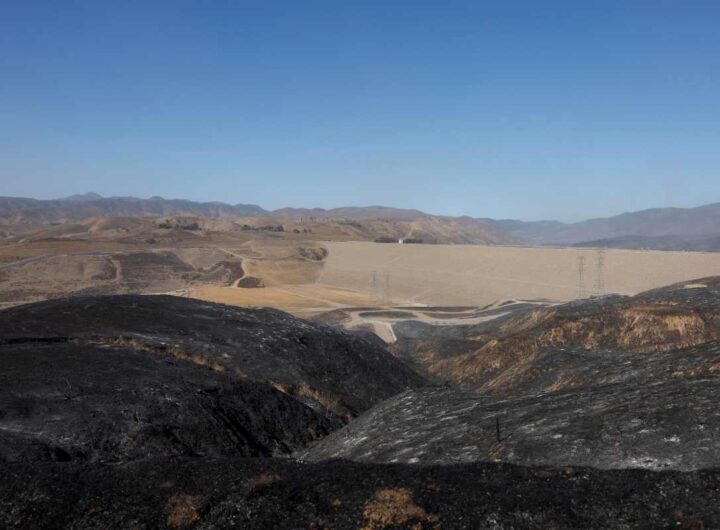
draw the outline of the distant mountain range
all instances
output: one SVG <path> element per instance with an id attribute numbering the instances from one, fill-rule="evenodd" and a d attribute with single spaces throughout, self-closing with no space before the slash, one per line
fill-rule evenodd
<path id="1" fill-rule="evenodd" d="M 231 205 L 219 202 L 199 202 L 153 197 L 146 199 L 131 197 L 103 197 L 95 193 L 88 193 L 55 200 L 41 200 L 25 198 L 0 197 L 0 222 L 48 222 L 68 220 L 76 221 L 93 217 L 129 217 L 175 215 L 193 215 L 207 217 L 238 217 L 268 214 L 260 206 L 243 204 Z"/>
<path id="2" fill-rule="evenodd" d="M 625 236 L 614 238 L 603 239 L 577 243 L 573 245 L 577 247 L 600 248 L 635 249 L 690 251 L 716 252 L 720 250 L 720 235 L 716 235 L 696 238 L 673 235 L 666 236 Z"/>
<path id="3" fill-rule="evenodd" d="M 432 215 L 415 209 L 402 209 L 383 206 L 368 206 L 366 207 L 344 207 L 329 209 L 313 208 L 315 209 L 293 208 L 283 208 L 267 213 L 274 216 L 295 218 L 302 217 L 312 217 L 322 219 L 344 219 L 353 220 L 376 219 L 411 220 L 429 217 L 434 217 Z"/>
<path id="4" fill-rule="evenodd" d="M 265 215 L 286 218 L 346 219 L 351 220 L 374 219 L 410 220 L 434 216 L 417 210 L 393 208 L 384 206 L 348 207 L 330 209 L 310 208 L 284 208 L 272 211 L 253 204 L 230 204 L 219 202 L 200 202 L 176 199 L 167 199 L 156 196 L 146 199 L 131 197 L 105 197 L 93 192 L 83 194 L 78 194 L 55 200 L 41 200 L 28 198 L 0 197 L 0 221 L 9 222 L 48 222 L 86 219 L 93 217 L 129 217 L 175 215 L 193 215 L 214 218 L 227 218 Z"/>
<path id="5" fill-rule="evenodd" d="M 485 225 L 508 235 L 508 241 L 524 242 L 539 245 L 569 245 L 618 248 L 645 248 L 665 250 L 720 250 L 720 202 L 694 208 L 656 208 L 605 218 L 597 218 L 575 223 L 565 223 L 557 221 L 541 221 L 533 222 L 462 217 L 455 218 Z M 0 197 L 0 223 L 6 223 L 75 221 L 95 217 L 134 217 L 184 215 L 214 218 L 232 218 L 252 216 L 268 216 L 293 219 L 303 218 L 359 220 L 378 219 L 405 221 L 440 218 L 415 209 L 402 209 L 383 206 L 347 207 L 328 209 L 284 208 L 270 211 L 253 204 L 228 204 L 220 202 L 202 202 L 154 197 L 147 199 L 131 197 L 103 197 L 96 193 L 88 193 L 55 200 L 41 200 L 25 198 Z"/>
<path id="6" fill-rule="evenodd" d="M 482 219 L 493 226 L 514 236 L 536 244 L 608 246 L 615 240 L 623 248 L 696 249 L 693 247 L 710 247 L 714 250 L 720 250 L 717 241 L 720 236 L 720 202 L 693 208 L 657 208 L 622 214 L 614 217 L 592 219 L 576 223 L 563 223 L 555 221 L 526 222 L 514 220 L 504 220 Z"/>

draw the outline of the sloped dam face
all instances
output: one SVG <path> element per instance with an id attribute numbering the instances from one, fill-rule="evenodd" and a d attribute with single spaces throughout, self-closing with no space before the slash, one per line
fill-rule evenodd
<path id="1" fill-rule="evenodd" d="M 565 248 L 502 247 L 467 245 L 382 244 L 366 242 L 324 242 L 329 253 L 317 283 L 368 293 L 379 300 L 389 303 L 418 303 L 432 305 L 482 305 L 505 299 L 544 299 L 565 301 L 600 293 L 634 294 L 650 289 L 683 281 L 720 274 L 720 253 L 706 253 L 618 250 L 604 250 Z M 579 264 L 583 260 L 581 276 Z"/>

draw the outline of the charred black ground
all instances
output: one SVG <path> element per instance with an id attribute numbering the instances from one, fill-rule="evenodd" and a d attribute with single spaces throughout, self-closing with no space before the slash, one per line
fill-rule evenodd
<path id="1" fill-rule="evenodd" d="M 114 296 L 80 297 L 29 304 L 8 309 L 0 313 L 0 344 L 64 341 L 97 345 L 124 345 L 136 350 L 184 360 L 235 377 L 269 384 L 310 404 L 341 416 L 353 416 L 406 388 L 425 384 L 425 380 L 378 346 L 348 333 L 310 323 L 274 309 L 246 309 L 173 296 L 118 295 Z"/>
<path id="2" fill-rule="evenodd" d="M 85 297 L 20 306 L 0 312 L 0 460 L 18 461 L 57 460 L 125 461 L 149 456 L 172 455 L 202 456 L 221 455 L 264 456 L 287 454 L 340 427 L 347 419 L 403 389 L 424 384 L 423 379 L 406 368 L 381 347 L 343 332 L 313 325 L 275 310 L 240 309 L 170 296 Z"/>
<path id="3" fill-rule="evenodd" d="M 428 375 L 451 384 L 450 388 L 432 388 L 408 391 L 373 408 L 348 426 L 297 454 L 310 462 L 339 457 L 363 462 L 446 463 L 497 461 L 531 465 L 573 465 L 606 468 L 633 468 L 690 470 L 714 467 L 720 462 L 720 416 L 715 401 L 720 389 L 720 285 L 718 278 L 708 278 L 628 297 L 614 296 L 538 309 L 523 308 L 496 321 L 466 326 L 430 326 L 410 322 L 395 327 L 403 340 L 393 348 L 416 357 L 416 366 L 424 367 Z"/>
<path id="4" fill-rule="evenodd" d="M 543 529 L 670 528 L 699 529 L 720 527 L 720 472 L 714 470 L 690 473 L 625 470 L 607 471 L 585 468 L 556 469 L 494 464 L 431 466 L 360 464 L 338 461 L 308 466 L 281 459 L 236 459 L 146 460 L 118 466 L 59 464 L 29 467 L 5 466 L 0 488 L 0 525 L 4 528 L 150 528 L 337 529 L 455 529 L 502 528 Z"/>
<path id="5" fill-rule="evenodd" d="M 508 314 L 483 324 L 432 326 L 409 322 L 396 324 L 395 357 L 378 341 L 300 320 L 275 310 L 235 308 L 169 296 L 119 296 L 83 297 L 20 306 L 0 311 L 0 527 L 15 528 L 497 528 L 720 528 L 720 417 L 716 405 L 720 381 L 720 278 L 709 278 L 629 297 L 610 297 L 556 306 L 516 304 Z M 422 377 L 400 359 L 425 372 Z"/>

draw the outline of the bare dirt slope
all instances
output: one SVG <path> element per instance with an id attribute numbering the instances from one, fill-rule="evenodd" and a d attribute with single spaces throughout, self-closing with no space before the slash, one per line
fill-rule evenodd
<path id="1" fill-rule="evenodd" d="M 366 294 L 331 287 L 312 284 L 292 284 L 272 287 L 258 288 L 246 288 L 203 286 L 190 288 L 186 296 L 198 299 L 238 306 L 255 306 L 270 307 L 283 310 L 298 316 L 309 317 L 338 308 L 357 306 L 372 306 L 380 303 Z"/>
<path id="2" fill-rule="evenodd" d="M 246 230 L 232 220 L 166 217 L 160 219 L 104 218 L 45 226 L 27 231 L 0 244 L 0 302 L 8 305 L 64 296 L 70 294 L 159 293 L 185 290 L 197 286 L 258 287 L 315 282 L 326 253 L 322 246 L 295 233 L 287 235 Z"/>
<path id="3" fill-rule="evenodd" d="M 598 282 L 597 251 L 585 249 L 499 247 L 464 245 L 407 245 L 354 242 L 327 242 L 328 257 L 318 280 L 321 284 L 367 292 L 377 297 L 394 303 L 417 302 L 432 305 L 461 305 L 480 306 L 504 299 L 546 299 L 562 301 L 575 299 L 579 296 L 578 257 L 585 258 L 582 296 L 589 296 Z M 602 275 L 604 292 L 631 294 L 681 281 L 720 273 L 720 254 L 702 253 L 608 250 L 603 253 Z"/>
<path id="4" fill-rule="evenodd" d="M 513 241 L 498 230 L 470 219 L 439 218 L 428 216 L 417 219 L 365 219 L 359 220 L 269 217 L 264 215 L 240 218 L 217 217 L 209 218 L 175 214 L 158 217 L 97 217 L 46 222 L 23 222 L 23 217 L 7 222 L 0 245 L 0 303 L 7 305 L 80 293 L 155 293 L 181 291 L 200 286 L 254 288 L 316 283 L 324 265 L 328 250 L 317 240 L 373 240 L 379 237 L 389 238 L 416 237 L 434 241 L 501 243 Z"/>

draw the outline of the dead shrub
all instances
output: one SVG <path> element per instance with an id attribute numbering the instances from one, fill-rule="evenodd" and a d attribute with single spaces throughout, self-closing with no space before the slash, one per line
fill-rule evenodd
<path id="1" fill-rule="evenodd" d="M 247 479 L 243 489 L 245 496 L 248 496 L 254 493 L 258 490 L 264 487 L 272 484 L 280 480 L 280 476 L 273 473 L 264 473 Z"/>
<path id="2" fill-rule="evenodd" d="M 373 500 L 366 503 L 363 512 L 365 520 L 361 530 L 373 530 L 400 525 L 404 527 L 418 530 L 424 527 L 439 528 L 439 520 L 437 516 L 429 514 L 422 508 L 414 503 L 411 491 L 405 488 L 397 488 L 395 489 L 384 489 L 377 491 Z"/>
<path id="3" fill-rule="evenodd" d="M 183 528 L 192 525 L 200 520 L 200 513 L 205 500 L 204 496 L 198 495 L 177 494 L 170 498 L 167 504 L 167 526 L 174 528 Z"/>

